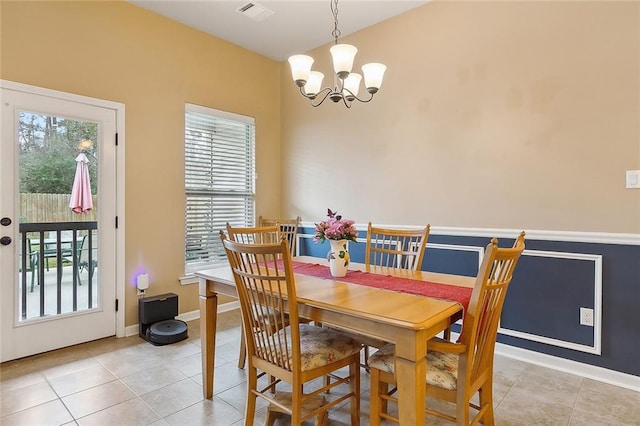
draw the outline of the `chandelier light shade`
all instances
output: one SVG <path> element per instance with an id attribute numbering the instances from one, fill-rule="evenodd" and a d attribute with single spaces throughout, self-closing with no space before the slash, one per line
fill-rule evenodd
<path id="1" fill-rule="evenodd" d="M 331 33 L 334 37 L 334 44 L 330 49 L 334 70 L 334 86 L 322 88 L 323 73 L 311 70 L 314 60 L 310 55 L 293 55 L 288 59 L 291 69 L 293 79 L 303 96 L 310 100 L 313 107 L 317 107 L 328 98 L 337 103 L 342 101 L 346 107 L 350 109 L 352 101 L 367 102 L 372 100 L 374 95 L 381 86 L 386 66 L 380 63 L 369 63 L 362 66 L 362 75 L 352 71 L 354 62 L 358 49 L 354 46 L 347 44 L 338 44 L 340 33 L 338 26 L 338 0 L 331 0 L 331 9 L 334 19 L 334 29 Z M 365 88 L 369 96 L 365 98 L 357 97 L 363 76 Z"/>
<path id="2" fill-rule="evenodd" d="M 357 53 L 357 48 L 354 46 L 346 44 L 336 44 L 329 49 L 332 56 L 335 72 L 340 79 L 345 79 L 352 70 L 354 60 Z"/>
<path id="3" fill-rule="evenodd" d="M 303 86 L 306 93 L 310 95 L 315 96 L 320 92 L 322 86 L 322 82 L 324 78 L 324 74 L 320 72 L 316 71 L 311 71 L 307 81 L 305 85 L 303 82 Z"/>

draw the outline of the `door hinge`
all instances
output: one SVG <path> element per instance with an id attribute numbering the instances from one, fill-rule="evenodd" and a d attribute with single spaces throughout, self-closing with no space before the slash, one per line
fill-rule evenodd
<path id="1" fill-rule="evenodd" d="M 118 133 L 115 133 L 115 145 L 118 146 Z"/>
<path id="2" fill-rule="evenodd" d="M 118 216 L 116 216 L 115 219 L 115 228 L 118 229 Z"/>
<path id="3" fill-rule="evenodd" d="M 119 308 L 119 300 L 117 299 L 115 299 L 115 311 L 118 312 Z"/>

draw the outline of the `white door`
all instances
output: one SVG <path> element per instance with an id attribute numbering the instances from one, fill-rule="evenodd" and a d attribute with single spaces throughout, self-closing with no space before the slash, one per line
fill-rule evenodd
<path id="1" fill-rule="evenodd" d="M 16 87 L 1 87 L 0 198 L 0 263 L 2 271 L 0 275 L 0 361 L 6 361 L 112 335 L 116 332 L 116 127 L 116 111 L 112 108 L 97 106 L 85 98 L 74 101 L 45 92 L 35 93 Z M 71 211 L 71 196 L 77 164 L 76 159 L 80 153 L 84 153 L 90 182 L 82 180 L 93 192 L 93 197 L 85 197 L 77 214 Z"/>

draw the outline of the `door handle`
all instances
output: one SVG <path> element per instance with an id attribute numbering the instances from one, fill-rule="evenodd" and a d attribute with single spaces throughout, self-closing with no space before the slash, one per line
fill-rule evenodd
<path id="1" fill-rule="evenodd" d="M 11 244 L 12 240 L 11 237 L 7 236 L 4 236 L 0 238 L 0 244 L 4 245 L 8 245 Z"/>
<path id="2" fill-rule="evenodd" d="M 12 222 L 12 220 L 8 217 L 2 217 L 4 218 L 0 219 L 0 225 L 5 226 L 9 226 Z"/>

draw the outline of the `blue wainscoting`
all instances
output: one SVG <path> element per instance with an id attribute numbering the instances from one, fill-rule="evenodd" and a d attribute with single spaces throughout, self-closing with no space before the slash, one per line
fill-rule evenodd
<path id="1" fill-rule="evenodd" d="M 580 241 L 576 235 L 590 235 L 571 233 L 565 239 L 561 233 L 530 232 L 527 237 L 526 247 L 511 285 L 504 305 L 498 342 L 508 345 L 640 377 L 640 247 L 637 236 L 631 236 L 629 243 L 606 242 L 606 238 L 599 238 L 597 243 Z M 466 236 L 458 229 L 451 236 L 432 227 L 422 268 L 422 270 L 476 276 L 484 249 L 490 240 L 488 236 Z M 299 254 L 325 258 L 328 251 L 328 243 L 314 244 L 311 238 L 313 227 L 303 225 L 300 230 Z M 350 242 L 349 250 L 353 262 L 364 262 L 366 231 L 361 231 L 357 243 Z M 594 309 L 594 327 L 580 325 L 580 307 Z M 500 246 L 511 246 L 518 231 L 496 230 L 496 235 L 513 235 L 512 238 L 499 238 Z M 487 230 L 475 233 L 492 236 Z M 550 240 L 549 233 L 558 240 Z"/>

